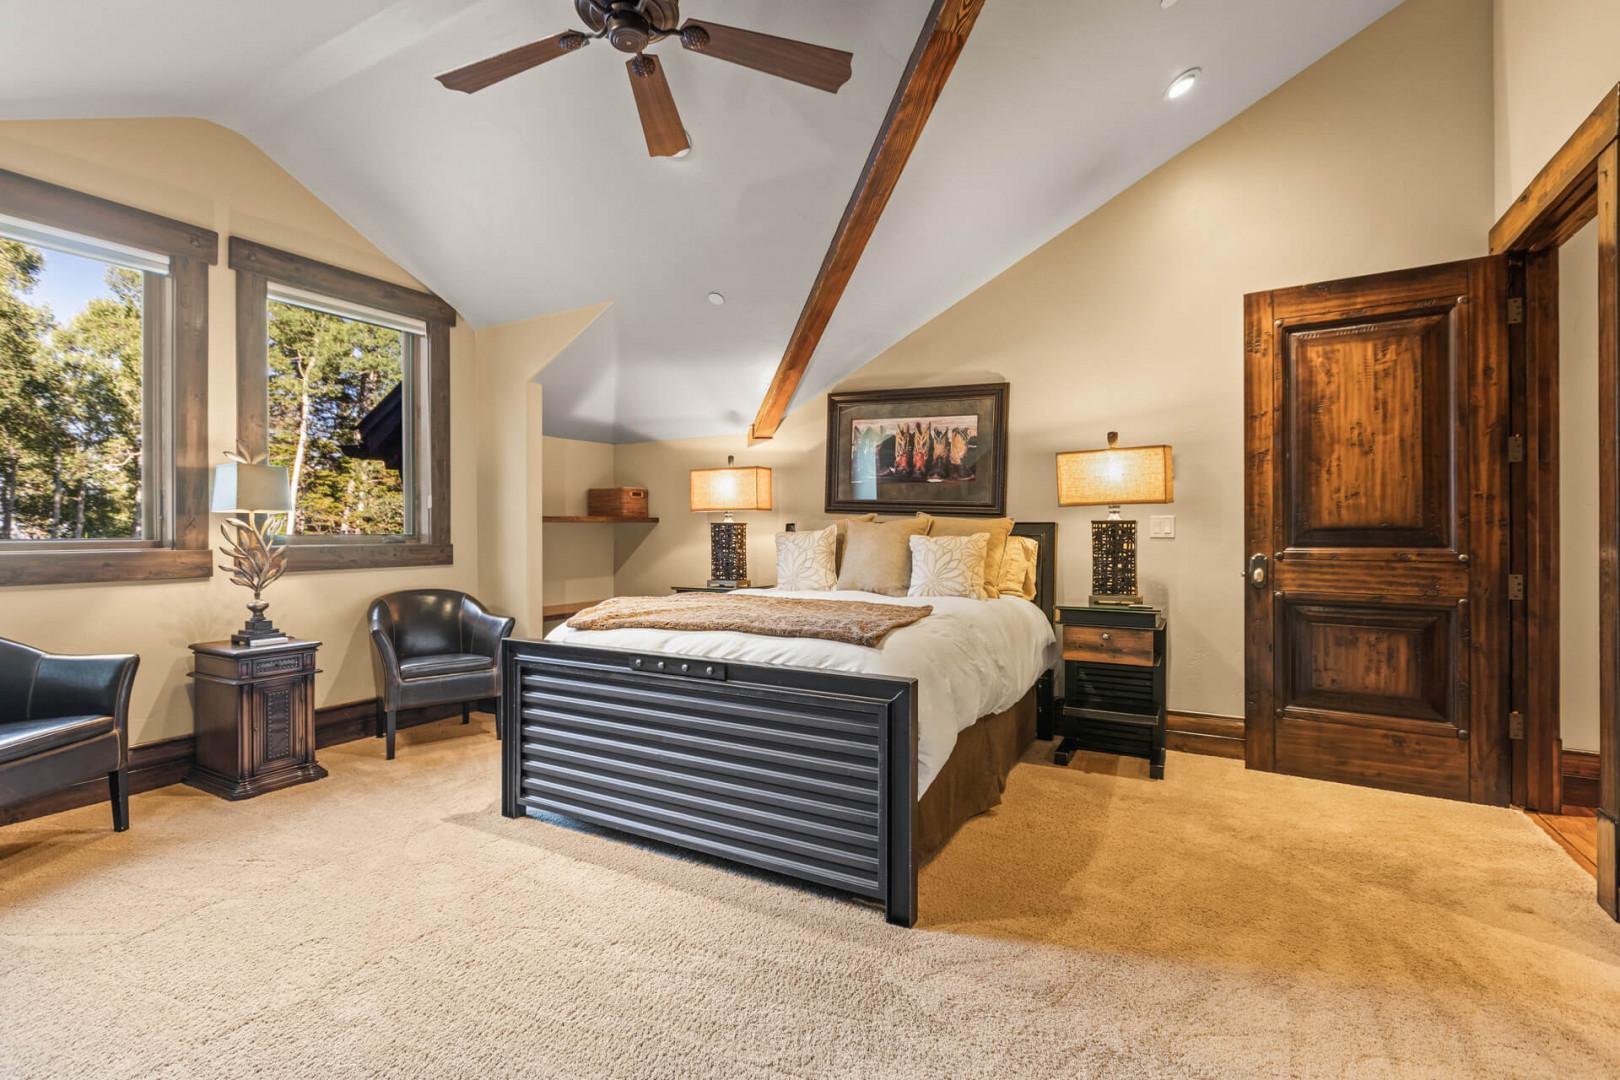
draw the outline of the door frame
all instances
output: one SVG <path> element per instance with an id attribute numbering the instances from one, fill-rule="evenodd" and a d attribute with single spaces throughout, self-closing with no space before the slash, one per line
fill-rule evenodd
<path id="1" fill-rule="evenodd" d="M 1620 861 L 1620 569 L 1620 87 L 1614 87 L 1528 186 L 1490 231 L 1490 252 L 1508 256 L 1524 313 L 1517 321 L 1510 312 L 1510 360 L 1516 385 L 1514 421 L 1524 440 L 1524 463 L 1515 465 L 1513 512 L 1516 539 L 1511 572 L 1525 574 L 1527 601 L 1513 603 L 1514 706 L 1525 718 L 1523 738 L 1514 742 L 1514 798 L 1530 808 L 1557 810 L 1561 792 L 1558 731 L 1558 469 L 1557 452 L 1558 248 L 1592 220 L 1598 221 L 1599 523 L 1599 653 L 1600 791 L 1598 813 L 1598 902 L 1613 918 L 1620 919 L 1617 865 Z"/>

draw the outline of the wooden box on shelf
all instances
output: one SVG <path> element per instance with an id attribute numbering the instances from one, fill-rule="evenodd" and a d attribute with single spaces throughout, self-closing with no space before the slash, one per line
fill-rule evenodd
<path id="1" fill-rule="evenodd" d="M 623 488 L 591 489 L 587 491 L 587 515 L 620 518 L 645 518 L 649 516 L 648 490 L 643 487 L 621 487 Z"/>

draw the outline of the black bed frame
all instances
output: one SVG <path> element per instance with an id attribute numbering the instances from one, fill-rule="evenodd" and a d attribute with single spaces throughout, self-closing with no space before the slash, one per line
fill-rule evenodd
<path id="1" fill-rule="evenodd" d="M 916 791 L 917 692 L 915 680 L 524 640 L 507 640 L 502 652 L 502 813 L 509 818 L 545 811 L 881 901 L 889 922 L 910 927 L 917 918 L 917 869 L 912 838 Z M 1055 523 L 1020 523 L 1013 532 L 1040 541 L 1036 602 L 1051 618 L 1054 603 Z M 1040 683 L 1042 718 L 1051 704 L 1051 672 Z"/>

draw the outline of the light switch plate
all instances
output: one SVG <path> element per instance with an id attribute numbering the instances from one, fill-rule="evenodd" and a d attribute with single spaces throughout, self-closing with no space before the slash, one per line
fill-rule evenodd
<path id="1" fill-rule="evenodd" d="M 1175 515 L 1151 515 L 1149 525 L 1149 538 L 1175 538 Z"/>

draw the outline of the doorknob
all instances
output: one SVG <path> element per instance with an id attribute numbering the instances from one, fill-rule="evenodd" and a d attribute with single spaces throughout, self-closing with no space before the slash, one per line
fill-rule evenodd
<path id="1" fill-rule="evenodd" d="M 1256 553 L 1250 556 L 1248 567 L 1247 576 L 1252 587 L 1260 589 L 1265 587 L 1267 579 L 1267 557 L 1262 553 Z"/>

